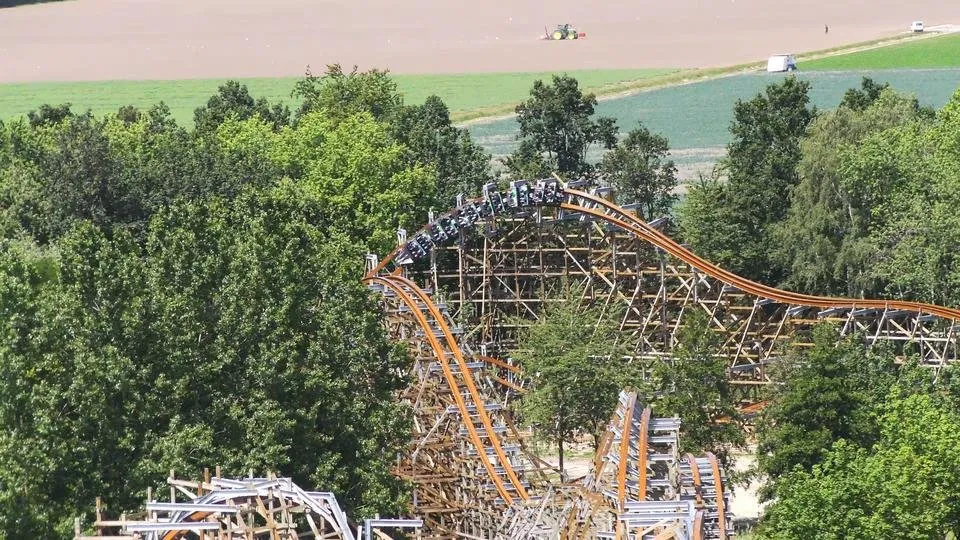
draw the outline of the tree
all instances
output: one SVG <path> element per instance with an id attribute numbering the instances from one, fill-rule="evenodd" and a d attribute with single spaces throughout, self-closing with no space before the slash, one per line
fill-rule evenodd
<path id="1" fill-rule="evenodd" d="M 73 115 L 70 102 L 56 106 L 52 106 L 48 104 L 41 105 L 38 110 L 32 110 L 28 112 L 28 120 L 31 127 L 36 127 L 56 125 L 62 122 Z"/>
<path id="2" fill-rule="evenodd" d="M 672 191 L 678 184 L 676 168 L 672 160 L 664 160 L 669 153 L 669 143 L 664 136 L 652 134 L 642 125 L 629 132 L 624 140 L 620 141 L 616 147 L 605 154 L 601 166 L 602 173 L 618 190 L 618 199 L 625 203 L 637 203 L 639 216 L 649 221 L 668 214 L 678 197 Z"/>
<path id="3" fill-rule="evenodd" d="M 271 106 L 265 98 L 255 99 L 250 95 L 247 86 L 231 79 L 218 87 L 217 94 L 209 98 L 206 104 L 196 109 L 194 113 L 195 128 L 197 133 L 210 133 L 215 131 L 219 125 L 228 119 L 244 120 L 257 116 L 277 130 L 289 123 L 290 117 L 289 108 L 279 103 Z"/>
<path id="4" fill-rule="evenodd" d="M 842 439 L 868 449 L 878 436 L 872 407 L 881 401 L 896 382 L 898 374 L 893 355 L 880 350 L 868 350 L 851 338 L 838 342 L 837 330 L 829 325 L 819 325 L 813 331 L 813 347 L 805 353 L 788 358 L 773 375 L 777 383 L 772 388 L 768 406 L 764 409 L 757 427 L 757 445 L 758 469 L 770 479 L 765 490 L 767 496 L 779 493 L 778 480 L 797 467 L 808 472 L 824 458 L 825 453 L 835 441 Z"/>
<path id="5" fill-rule="evenodd" d="M 451 122 L 448 108 L 438 96 L 429 96 L 423 105 L 404 106 L 391 123 L 391 131 L 396 140 L 406 147 L 410 164 L 431 165 L 437 176 L 437 209 L 447 209 L 455 204 L 456 196 L 461 193 L 469 197 L 479 195 L 483 185 L 492 179 L 489 165 L 491 157 L 482 147 L 473 142 L 468 131 L 454 126 Z"/>
<path id="6" fill-rule="evenodd" d="M 593 94 L 583 94 L 576 79 L 572 77 L 554 75 L 552 85 L 536 80 L 530 92 L 530 98 L 516 107 L 517 118 L 520 128 L 518 137 L 523 141 L 530 141 L 526 148 L 528 154 L 531 149 L 547 154 L 547 163 L 555 163 L 557 171 L 563 174 L 580 175 L 593 169 L 586 161 L 587 150 L 596 143 L 609 150 L 616 145 L 617 130 L 614 118 L 602 117 L 592 120 L 597 100 Z M 505 162 L 509 167 L 512 163 L 511 173 L 522 171 L 524 167 L 521 154 L 515 154 L 510 161 Z"/>
<path id="7" fill-rule="evenodd" d="M 906 395 L 894 392 L 887 403 L 876 407 L 880 426 L 880 440 L 869 451 L 843 440 L 833 445 L 822 464 L 816 466 L 809 472 L 798 469 L 791 472 L 782 480 L 778 498 L 765 512 L 758 531 L 759 538 L 789 538 L 862 539 L 903 537 L 926 538 L 945 538 L 960 531 L 960 492 L 955 481 L 960 462 L 960 415 L 937 395 Z"/>
<path id="8" fill-rule="evenodd" d="M 542 178 L 550 176 L 552 172 L 557 170 L 555 159 L 543 155 L 531 138 L 520 141 L 517 149 L 511 154 L 500 159 L 513 178 Z"/>
<path id="9" fill-rule="evenodd" d="M 652 374 L 653 388 L 648 400 L 658 414 L 666 416 L 677 416 L 681 418 L 680 451 L 693 453 L 714 452 L 725 464 L 729 464 L 728 454 L 730 446 L 739 446 L 745 442 L 739 423 L 740 418 L 728 376 L 725 358 L 717 355 L 721 347 L 719 340 L 709 325 L 709 316 L 700 310 L 684 313 L 683 321 L 672 356 L 669 360 L 656 364 Z"/>
<path id="10" fill-rule="evenodd" d="M 960 299 L 960 217 L 955 210 L 960 202 L 960 178 L 957 173 L 960 156 L 957 143 L 957 134 L 960 130 L 960 93 L 956 93 L 931 122 L 920 120 L 912 124 L 890 129 L 867 138 L 859 151 L 844 165 L 850 191 L 870 196 L 869 205 L 874 216 L 871 240 L 883 249 L 873 272 L 877 279 L 886 284 L 886 294 L 948 305 L 956 305 Z"/>
<path id="11" fill-rule="evenodd" d="M 297 120 L 314 111 L 325 110 L 328 117 L 334 120 L 345 118 L 360 113 L 368 113 L 377 121 L 384 121 L 394 117 L 404 103 L 398 90 L 395 81 L 389 77 L 389 72 L 376 69 L 360 73 L 355 65 L 350 73 L 345 73 L 339 64 L 327 65 L 326 71 L 320 78 L 308 70 L 305 77 L 296 83 L 292 96 L 302 101 L 296 116 Z"/>
<path id="12" fill-rule="evenodd" d="M 92 498 L 101 495 L 112 509 L 130 509 L 140 504 L 143 486 L 160 487 L 169 470 L 196 471 L 205 466 L 220 465 L 230 474 L 243 475 L 248 469 L 281 471 L 301 483 L 331 490 L 357 515 L 400 511 L 404 503 L 403 488 L 388 469 L 409 436 L 405 412 L 392 398 L 405 384 L 406 355 L 386 339 L 372 298 L 360 281 L 364 248 L 339 234 L 323 231 L 319 198 L 290 183 L 263 191 L 250 190 L 232 201 L 216 198 L 172 205 L 153 216 L 144 246 L 124 230 L 105 232 L 84 221 L 58 241 L 53 274 L 46 270 L 48 259 L 25 249 L 0 251 L 0 309 L 6 315 L 0 323 L 0 506 L 17 512 L 0 512 L 0 536 L 16 538 L 71 535 L 73 515 L 89 516 Z"/>
<path id="13" fill-rule="evenodd" d="M 852 184 L 845 172 L 846 164 L 855 160 L 854 155 L 861 152 L 862 143 L 869 135 L 916 122 L 919 117 L 919 107 L 915 98 L 899 95 L 886 87 L 877 87 L 865 78 L 863 93 L 857 99 L 847 97 L 839 108 L 821 115 L 812 122 L 801 144 L 802 158 L 798 166 L 801 179 L 791 196 L 791 205 L 786 217 L 775 229 L 775 259 L 788 270 L 784 285 L 788 288 L 814 294 L 835 294 L 857 296 L 872 296 L 883 290 L 871 269 L 877 262 L 878 246 L 870 237 L 878 219 L 865 186 Z M 852 99 L 855 105 L 846 105 Z"/>
<path id="14" fill-rule="evenodd" d="M 855 111 L 861 111 L 866 109 L 871 105 L 878 100 L 883 91 L 890 88 L 889 83 L 878 84 L 869 77 L 863 77 L 861 81 L 861 89 L 851 88 L 846 91 L 841 102 L 840 107 L 849 109 Z"/>
<path id="15" fill-rule="evenodd" d="M 709 177 L 701 175 L 699 181 L 689 186 L 686 199 L 680 208 L 679 223 L 680 235 L 684 242 L 692 247 L 698 255 L 725 268 L 735 268 L 742 264 L 743 250 L 749 248 L 754 240 L 740 224 L 737 214 L 736 195 L 728 184 L 721 181 L 715 176 Z"/>
<path id="16" fill-rule="evenodd" d="M 266 186 L 278 181 L 279 173 L 263 156 L 248 155 L 255 147 L 249 140 L 267 133 L 273 136 L 271 127 L 256 116 L 242 122 L 233 117 L 220 124 L 214 132 L 203 137 L 194 137 L 173 120 L 167 107 L 162 103 L 145 111 L 127 109 L 98 119 L 89 114 L 67 116 L 55 123 L 43 122 L 32 124 L 18 121 L 6 126 L 10 150 L 0 174 L 0 213 L 10 229 L 21 230 L 43 244 L 55 241 L 79 221 L 89 220 L 101 227 L 129 228 L 142 235 L 153 212 L 180 198 L 196 200 L 210 196 L 235 197 L 244 186 Z"/>
<path id="17" fill-rule="evenodd" d="M 519 333 L 517 350 L 513 353 L 531 379 L 531 388 L 523 397 L 521 408 L 525 422 L 534 425 L 540 435 L 557 446 L 560 471 L 564 472 L 564 445 L 579 434 L 590 434 L 597 445 L 605 425 L 614 409 L 619 391 L 630 376 L 622 361 L 627 348 L 618 334 L 619 316 L 606 307 L 582 305 L 582 290 L 576 286 L 565 285 L 561 294 L 562 302 L 548 303 L 536 322 L 516 321 L 528 326 Z"/>
<path id="18" fill-rule="evenodd" d="M 489 166 L 490 156 L 472 140 L 468 131 L 452 125 L 448 108 L 440 98 L 434 95 L 429 96 L 422 105 L 405 105 L 395 82 L 387 72 L 374 69 L 366 72 L 358 72 L 356 66 L 351 73 L 344 73 L 340 65 L 331 65 L 323 76 L 318 77 L 309 73 L 297 84 L 294 95 L 302 99 L 303 103 L 297 115 L 298 121 L 313 112 L 324 111 L 324 116 L 334 123 L 344 121 L 356 114 L 369 114 L 375 121 L 390 126 L 387 135 L 390 140 L 402 145 L 408 166 L 430 168 L 436 177 L 435 199 L 422 201 L 424 207 L 434 206 L 445 209 L 452 206 L 457 195 L 461 193 L 471 196 L 479 194 L 483 185 L 492 179 Z"/>
<path id="19" fill-rule="evenodd" d="M 746 242 L 736 247 L 727 263 L 727 269 L 754 280 L 777 284 L 783 277 L 783 272 L 770 258 L 776 244 L 772 237 L 774 225 L 784 218 L 789 208 L 791 190 L 799 181 L 796 168 L 801 156 L 800 140 L 816 112 L 808 106 L 810 85 L 791 76 L 780 83 L 769 85 L 763 93 L 748 101 L 738 101 L 734 108 L 734 120 L 730 129 L 733 139 L 727 148 L 728 156 L 720 163 L 730 185 L 725 198 L 716 202 L 725 205 L 724 209 L 705 208 L 701 205 L 688 206 L 682 210 L 690 238 L 685 238 L 696 251 L 708 252 L 713 244 L 726 245 L 732 237 Z M 710 229 L 713 224 L 709 219 L 702 219 L 698 211 L 706 211 L 714 217 L 722 216 L 725 221 L 719 229 Z"/>
<path id="20" fill-rule="evenodd" d="M 395 247 L 397 227 L 413 228 L 426 221 L 428 208 L 436 196 L 436 178 L 430 169 L 418 165 L 410 166 L 406 159 L 405 148 L 391 139 L 388 126 L 376 121 L 367 112 L 336 120 L 327 117 L 323 110 L 301 117 L 296 129 L 284 130 L 271 152 L 276 164 L 284 171 L 296 177 L 300 183 L 316 197 L 322 210 L 321 226 L 332 232 L 338 232 L 376 252 L 384 253 Z"/>

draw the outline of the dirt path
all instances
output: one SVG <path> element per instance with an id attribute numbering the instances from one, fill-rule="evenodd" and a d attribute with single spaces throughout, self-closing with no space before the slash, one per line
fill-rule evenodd
<path id="1" fill-rule="evenodd" d="M 359 64 L 361 68 L 385 67 L 399 73 L 433 73 L 651 67 L 689 68 L 728 65 L 761 59 L 772 53 L 821 49 L 900 33 L 916 18 L 930 25 L 960 21 L 960 3 L 940 0 L 873 0 L 868 6 L 857 0 L 692 0 L 609 0 L 600 4 L 578 0 L 490 0 L 470 3 L 444 0 L 397 2 L 393 0 L 77 0 L 0 10 L 0 81 L 211 78 L 301 75 L 308 64 L 319 70 L 327 63 Z M 544 42 L 537 39 L 545 27 L 562 22 L 574 22 L 589 38 L 576 42 Z"/>

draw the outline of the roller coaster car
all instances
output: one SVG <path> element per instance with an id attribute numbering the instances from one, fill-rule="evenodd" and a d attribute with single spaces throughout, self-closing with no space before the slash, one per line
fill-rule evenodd
<path id="1" fill-rule="evenodd" d="M 559 206 L 564 201 L 564 196 L 558 181 L 554 179 L 548 179 L 537 184 L 542 186 L 542 191 L 543 195 L 542 200 L 542 204 L 550 206 Z"/>
<path id="2" fill-rule="evenodd" d="M 443 242 L 448 239 L 447 233 L 442 226 L 438 220 L 430 224 L 428 228 L 432 242 L 435 244 L 439 244 Z"/>
<path id="3" fill-rule="evenodd" d="M 469 227 L 475 224 L 478 218 L 478 210 L 471 201 L 462 205 L 457 209 L 456 216 L 457 225 L 462 228 L 465 227 Z"/>
<path id="4" fill-rule="evenodd" d="M 395 258 L 396 264 L 401 265 L 409 264 L 413 262 L 413 257 L 410 253 L 408 248 L 408 244 L 405 244 L 403 248 L 400 249 Z"/>
<path id="5" fill-rule="evenodd" d="M 489 207 L 490 215 L 494 215 L 502 213 L 505 211 L 505 206 L 501 194 L 496 189 L 496 183 L 489 183 L 484 186 L 484 198 L 487 206 Z"/>
<path id="6" fill-rule="evenodd" d="M 438 221 L 440 228 L 446 233 L 448 237 L 453 237 L 460 233 L 455 219 L 453 219 L 448 216 L 445 216 L 440 218 Z"/>
<path id="7" fill-rule="evenodd" d="M 510 187 L 508 197 L 507 205 L 512 208 L 521 208 L 529 206 L 531 202 L 529 182 L 521 180 L 510 182 Z"/>
<path id="8" fill-rule="evenodd" d="M 420 241 L 419 235 L 408 242 L 403 249 L 409 256 L 411 260 L 415 260 L 423 258 L 429 253 L 429 246 L 424 246 Z"/>
<path id="9" fill-rule="evenodd" d="M 543 184 L 541 181 L 537 181 L 532 187 L 530 191 L 530 201 L 531 205 L 535 206 L 539 206 L 543 204 Z"/>
<path id="10" fill-rule="evenodd" d="M 430 238 L 425 232 L 419 232 L 408 245 L 411 249 L 411 254 L 417 259 L 424 257 L 431 251 L 431 243 Z"/>
<path id="11" fill-rule="evenodd" d="M 488 201 L 481 202 L 475 203 L 474 207 L 477 215 L 478 219 L 487 219 L 493 215 L 493 210 L 491 206 Z"/>

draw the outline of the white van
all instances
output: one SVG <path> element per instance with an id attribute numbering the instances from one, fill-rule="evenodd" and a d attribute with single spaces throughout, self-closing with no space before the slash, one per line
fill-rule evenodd
<path id="1" fill-rule="evenodd" d="M 911 25 L 911 31 L 916 33 L 919 32 L 923 32 L 924 30 L 924 25 L 922 21 L 913 21 Z"/>
<path id="2" fill-rule="evenodd" d="M 778 72 L 793 71 L 797 69 L 794 55 L 790 54 L 782 54 L 778 55 L 769 56 L 767 67 L 767 72 Z"/>

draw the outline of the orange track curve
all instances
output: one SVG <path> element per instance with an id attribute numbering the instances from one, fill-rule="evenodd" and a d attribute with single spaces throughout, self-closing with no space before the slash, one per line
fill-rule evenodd
<path id="1" fill-rule="evenodd" d="M 563 189 L 569 200 L 583 199 L 590 202 L 592 206 L 601 207 L 618 215 L 611 215 L 587 206 L 566 202 L 561 205 L 562 209 L 586 214 L 614 225 L 647 241 L 709 276 L 724 283 L 756 296 L 787 304 L 825 308 L 877 308 L 905 310 L 934 315 L 960 323 L 960 310 L 936 305 L 909 301 L 858 299 L 810 295 L 782 290 L 746 279 L 705 260 L 627 211 L 601 197 L 570 189 Z M 386 268 L 400 250 L 401 246 L 386 256 L 367 276 L 375 275 Z"/>
<path id="2" fill-rule="evenodd" d="M 430 310 L 431 314 L 440 325 L 449 347 L 457 359 L 463 373 L 469 373 L 460 350 L 447 326 L 440 316 L 434 303 L 422 290 L 410 281 L 395 275 L 375 277 L 369 276 L 364 278 L 364 282 L 380 284 L 393 290 L 401 301 L 409 307 L 423 330 L 441 366 L 472 443 L 476 449 L 480 460 L 504 501 L 508 504 L 512 504 L 513 498 L 503 484 L 502 480 L 487 457 L 485 449 L 472 421 L 455 377 L 445 357 L 445 351 L 433 333 L 428 321 L 414 299 L 402 287 L 410 288 Z M 468 384 L 468 391 L 473 399 L 492 445 L 495 445 L 495 451 L 517 492 L 525 501 L 529 497 L 503 453 L 475 387 Z"/>
<path id="3" fill-rule="evenodd" d="M 412 281 L 399 275 L 393 275 L 388 279 L 393 279 L 410 289 L 429 309 L 433 318 L 438 322 L 445 337 L 448 347 L 452 351 L 460 369 L 468 391 L 477 408 L 477 412 L 488 435 L 488 439 L 508 477 L 522 500 L 528 500 L 529 496 L 510 464 L 495 433 L 490 419 L 484 406 L 484 402 L 478 390 L 472 377 L 468 375 L 470 371 L 465 358 L 448 325 L 436 305 L 429 296 Z M 484 448 L 478 448 L 478 454 L 485 455 Z M 467 415 L 466 420 L 472 423 Z"/>

